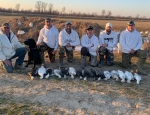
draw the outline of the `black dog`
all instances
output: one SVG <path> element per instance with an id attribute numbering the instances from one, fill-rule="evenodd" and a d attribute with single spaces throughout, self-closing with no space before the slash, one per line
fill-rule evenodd
<path id="1" fill-rule="evenodd" d="M 34 40 L 35 39 L 30 38 L 32 39 L 27 39 L 25 42 L 24 40 L 24 44 L 29 46 L 30 50 L 28 53 L 28 59 L 27 63 L 25 67 L 28 67 L 29 64 L 31 64 L 32 60 L 34 65 L 33 68 L 35 68 L 36 64 L 41 64 L 41 61 L 39 51 L 37 48 L 36 43 Z"/>

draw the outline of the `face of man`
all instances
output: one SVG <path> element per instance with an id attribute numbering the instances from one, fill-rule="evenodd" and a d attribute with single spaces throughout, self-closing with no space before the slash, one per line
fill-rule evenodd
<path id="1" fill-rule="evenodd" d="M 135 25 L 128 25 L 127 27 L 128 31 L 132 32 L 133 30 L 134 32 Z"/>
<path id="2" fill-rule="evenodd" d="M 10 28 L 8 27 L 2 27 L 3 33 L 7 35 L 9 35 L 10 31 Z"/>
<path id="3" fill-rule="evenodd" d="M 46 28 L 48 28 L 48 29 L 52 27 L 52 22 L 50 21 L 45 21 Z"/>
<path id="4" fill-rule="evenodd" d="M 93 29 L 89 29 L 88 31 L 87 29 L 87 34 L 89 38 L 90 36 L 90 39 L 93 35 Z"/>
<path id="5" fill-rule="evenodd" d="M 71 24 L 67 24 L 65 27 L 67 33 L 71 33 L 72 25 Z"/>
<path id="6" fill-rule="evenodd" d="M 106 30 L 109 34 L 110 33 L 112 29 L 109 25 L 107 28 L 106 26 Z"/>

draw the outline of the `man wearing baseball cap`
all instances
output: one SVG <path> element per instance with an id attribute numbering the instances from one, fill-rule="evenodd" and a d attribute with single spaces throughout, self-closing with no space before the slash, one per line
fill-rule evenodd
<path id="1" fill-rule="evenodd" d="M 14 34 L 10 29 L 10 27 L 9 23 L 3 23 L 1 27 L 0 28 L 0 61 L 2 61 L 3 68 L 4 68 L 6 72 L 11 73 L 13 72 L 13 68 L 11 60 L 14 58 L 19 57 L 16 60 L 14 68 L 17 69 L 24 69 L 26 68 L 22 66 L 24 65 L 22 65 L 25 57 L 26 51 L 27 50 L 24 45 L 23 45 L 19 42 L 17 38 Z"/>
<path id="2" fill-rule="evenodd" d="M 112 31 L 112 23 L 106 23 L 105 29 L 104 31 L 100 33 L 99 38 L 99 45 L 100 43 L 99 52 L 98 50 L 100 60 L 98 66 L 99 68 L 103 67 L 104 63 L 104 55 L 106 55 L 106 65 L 111 66 L 113 65 L 114 57 L 113 51 L 113 47 L 116 47 L 117 43 L 118 43 L 117 34 L 116 32 Z"/>
<path id="3" fill-rule="evenodd" d="M 130 21 L 127 24 L 127 26 L 126 30 L 123 31 L 120 36 L 120 44 L 122 51 L 122 65 L 120 65 L 124 68 L 128 68 L 130 65 L 131 58 L 134 57 L 134 56 L 139 58 L 139 60 L 137 64 L 137 71 L 138 73 L 143 75 L 147 75 L 147 73 L 142 70 L 142 68 L 146 60 L 146 57 L 147 55 L 145 50 L 141 50 L 142 44 L 142 38 L 140 33 L 136 30 L 134 21 Z"/>
<path id="4" fill-rule="evenodd" d="M 68 20 L 65 24 L 65 28 L 59 33 L 59 39 L 58 37 L 59 41 L 59 46 L 60 44 L 59 51 L 59 61 L 60 67 L 64 67 L 63 61 L 64 55 L 65 51 L 66 53 L 68 62 L 71 63 L 72 63 L 73 59 L 73 51 L 74 47 L 80 44 L 80 41 L 78 33 L 73 29 L 72 28 L 72 23 L 69 21 Z"/>
<path id="5" fill-rule="evenodd" d="M 39 36 L 37 42 L 37 46 L 40 50 L 40 55 L 42 64 L 46 66 L 45 64 L 44 53 L 46 51 L 48 52 L 49 60 L 52 62 L 56 61 L 55 60 L 55 56 L 58 46 L 58 36 L 59 32 L 57 28 L 53 25 L 52 20 L 50 18 L 46 18 L 45 20 L 45 24 L 43 28 L 40 31 Z"/>
<path id="6" fill-rule="evenodd" d="M 81 39 L 81 47 L 82 45 L 81 52 L 81 57 L 82 63 L 81 67 L 84 69 L 86 65 L 86 57 L 89 57 L 90 65 L 90 66 L 94 67 L 97 66 L 97 55 L 98 43 L 98 39 L 94 34 L 94 30 L 92 29 L 95 29 L 91 26 L 88 26 L 87 31 L 87 32 Z"/>

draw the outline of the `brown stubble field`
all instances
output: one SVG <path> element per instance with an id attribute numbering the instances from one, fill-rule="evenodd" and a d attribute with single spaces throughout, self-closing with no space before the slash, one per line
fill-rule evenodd
<path id="1" fill-rule="evenodd" d="M 92 78 L 86 81 L 79 80 L 79 78 L 75 78 L 75 80 L 69 79 L 59 79 L 55 76 L 48 79 L 40 80 L 37 78 L 33 81 L 28 78 L 27 72 L 31 69 L 32 65 L 31 65 L 24 71 L 19 71 L 15 70 L 13 74 L 6 74 L 1 68 L 0 73 L 0 114 L 15 115 L 78 115 L 118 115 L 122 114 L 127 115 L 149 115 L 150 111 L 150 76 L 142 76 L 143 79 L 138 86 L 134 80 L 131 84 L 123 83 L 111 79 L 107 81 L 102 80 L 100 81 L 93 81 Z M 0 26 L 3 22 L 10 21 L 14 24 L 11 26 L 16 34 L 18 29 L 22 29 L 26 31 L 26 34 L 21 36 L 17 35 L 20 41 L 27 39 L 28 37 L 32 37 L 36 40 L 37 35 L 32 35 L 38 32 L 43 26 L 43 18 L 39 17 L 20 17 L 12 16 L 14 17 L 6 16 L 0 16 Z M 104 29 L 105 23 L 109 22 L 113 22 L 113 29 L 117 31 L 119 30 L 121 31 L 125 29 L 128 21 L 106 20 L 93 20 L 77 19 L 53 18 L 53 22 L 56 27 L 60 30 L 64 27 L 65 20 L 71 20 L 73 23 L 73 28 L 77 30 L 80 37 L 84 34 L 87 26 L 92 25 L 98 29 Z M 126 71 L 119 66 L 119 64 L 121 61 L 121 53 L 115 53 L 115 65 L 111 67 L 105 66 L 101 70 L 114 70 L 120 69 Z M 79 70 L 81 62 L 80 57 L 80 52 L 74 52 L 74 62 L 68 64 L 65 60 L 65 66 L 68 67 L 72 66 Z M 150 22 L 135 22 L 138 31 L 150 31 Z M 46 57 L 47 66 L 55 68 L 58 68 L 58 53 L 56 56 L 56 63 L 50 63 Z M 145 71 L 150 73 L 150 59 L 147 59 L 144 68 Z M 21 20 L 24 21 L 23 27 L 17 28 L 16 23 Z M 136 66 L 134 64 L 138 61 L 137 58 L 133 58 L 132 61 L 133 65 L 131 70 L 135 70 Z M 35 25 L 32 29 L 28 27 L 29 21 L 33 21 Z M 100 30 L 97 30 L 96 33 L 97 37 Z M 87 65 L 87 69 L 90 69 L 91 67 Z"/>
<path id="2" fill-rule="evenodd" d="M 128 20 L 124 21 L 126 20 L 99 20 L 95 19 L 97 20 L 89 19 L 70 19 L 68 20 L 75 21 L 88 22 L 97 23 L 103 28 L 104 28 L 106 23 L 111 22 L 113 25 L 113 29 L 116 31 L 120 30 L 121 31 L 122 31 L 126 28 Z M 145 32 L 146 31 L 150 31 L 150 21 L 135 21 L 136 27 L 137 30 L 140 31 L 144 31 Z M 61 18 L 58 20 L 67 20 L 69 19 Z"/>

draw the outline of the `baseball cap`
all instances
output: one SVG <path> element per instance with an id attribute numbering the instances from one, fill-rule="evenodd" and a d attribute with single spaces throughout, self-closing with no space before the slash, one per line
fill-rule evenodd
<path id="1" fill-rule="evenodd" d="M 93 30 L 94 28 L 92 26 L 88 26 L 87 30 Z"/>
<path id="2" fill-rule="evenodd" d="M 45 21 L 51 21 L 51 19 L 50 18 L 46 18 Z"/>
<path id="3" fill-rule="evenodd" d="M 112 23 L 106 23 L 106 24 L 105 28 L 110 27 L 112 28 Z"/>
<path id="4" fill-rule="evenodd" d="M 64 24 L 67 25 L 72 25 L 71 21 L 68 21 Z"/>
<path id="5" fill-rule="evenodd" d="M 131 25 L 135 25 L 134 21 L 130 21 L 126 24 Z"/>
<path id="6" fill-rule="evenodd" d="M 3 22 L 2 27 L 10 27 L 9 23 L 4 23 Z"/>

